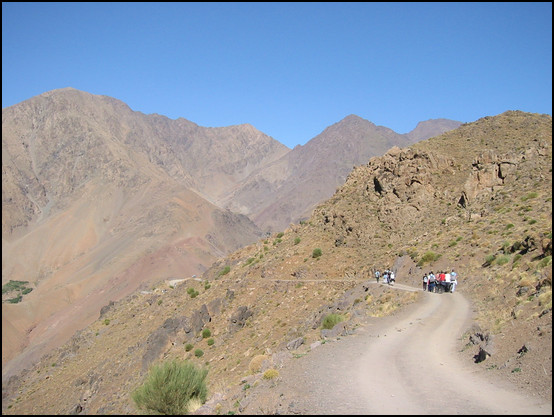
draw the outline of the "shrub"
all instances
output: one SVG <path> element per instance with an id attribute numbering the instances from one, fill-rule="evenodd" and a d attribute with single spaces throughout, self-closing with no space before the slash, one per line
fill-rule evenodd
<path id="1" fill-rule="evenodd" d="M 416 265 L 420 267 L 427 263 L 433 262 L 439 259 L 442 255 L 436 253 L 432 251 L 427 251 L 421 258 Z"/>
<path id="2" fill-rule="evenodd" d="M 510 258 L 509 256 L 503 255 L 505 256 L 501 256 L 496 259 L 496 263 L 499 265 L 503 265 L 509 262 Z"/>
<path id="3" fill-rule="evenodd" d="M 492 264 L 496 258 L 496 255 L 492 254 L 485 257 L 485 266 L 488 266 Z"/>
<path id="4" fill-rule="evenodd" d="M 189 294 L 191 298 L 195 298 L 198 294 L 199 296 L 199 292 L 194 289 L 194 288 L 191 287 L 187 289 L 187 293 Z"/>
<path id="5" fill-rule="evenodd" d="M 300 243 L 301 239 L 298 237 L 297 236 L 294 240 L 294 245 L 296 245 Z"/>
<path id="6" fill-rule="evenodd" d="M 535 192 L 531 192 L 526 195 L 522 197 L 521 196 L 521 201 L 526 201 L 533 198 L 535 198 L 539 195 Z"/>
<path id="7" fill-rule="evenodd" d="M 315 258 L 317 258 L 321 256 L 322 254 L 322 250 L 319 248 L 315 248 L 312 253 L 312 257 Z"/>
<path id="8" fill-rule="evenodd" d="M 196 349 L 194 353 L 194 354 L 196 357 L 200 357 L 203 356 L 204 352 L 200 349 Z"/>
<path id="9" fill-rule="evenodd" d="M 251 360 L 248 367 L 250 372 L 253 374 L 260 372 L 263 362 L 269 358 L 265 355 L 255 355 Z"/>
<path id="10" fill-rule="evenodd" d="M 284 235 L 284 233 L 283 232 L 279 232 L 276 237 L 278 238 L 282 238 Z"/>
<path id="11" fill-rule="evenodd" d="M 211 338 L 207 340 L 207 342 L 208 346 L 212 346 L 215 342 L 213 338 Z"/>
<path id="12" fill-rule="evenodd" d="M 192 346 L 194 345 L 189 343 L 185 345 L 185 349 L 187 353 L 188 352 L 193 349 L 194 346 Z"/>
<path id="13" fill-rule="evenodd" d="M 537 266 L 541 269 L 545 267 L 551 263 L 552 256 L 546 256 L 539 262 Z"/>
<path id="14" fill-rule="evenodd" d="M 19 303 L 22 299 L 22 295 L 19 295 L 19 296 L 7 300 L 8 303 L 12 303 L 14 304 Z"/>
<path id="15" fill-rule="evenodd" d="M 207 338 L 211 336 L 211 332 L 209 328 L 204 328 L 202 332 L 202 336 L 203 338 Z"/>
<path id="16" fill-rule="evenodd" d="M 207 387 L 205 381 L 208 371 L 204 369 L 197 368 L 194 364 L 186 361 L 174 360 L 152 367 L 145 382 L 132 393 L 132 398 L 138 408 L 153 411 L 162 414 L 176 415 L 189 413 L 189 403 L 194 400 L 204 403 L 207 397 Z"/>
<path id="17" fill-rule="evenodd" d="M 265 379 L 273 379 L 279 376 L 279 372 L 275 369 L 269 369 L 264 372 L 263 377 Z"/>
<path id="18" fill-rule="evenodd" d="M 230 271 L 230 266 L 226 266 L 219 272 L 218 276 L 222 276 L 228 274 Z"/>
<path id="19" fill-rule="evenodd" d="M 26 281 L 10 280 L 9 282 L 2 286 L 2 294 L 4 294 L 10 291 L 22 290 L 25 289 L 25 284 L 29 283 Z"/>
<path id="20" fill-rule="evenodd" d="M 344 317 L 342 315 L 333 313 L 328 315 L 323 319 L 322 326 L 323 329 L 331 329 L 338 323 L 344 321 Z"/>

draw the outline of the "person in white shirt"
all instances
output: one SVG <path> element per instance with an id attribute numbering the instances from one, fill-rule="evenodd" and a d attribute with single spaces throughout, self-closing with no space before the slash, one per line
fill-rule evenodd
<path id="1" fill-rule="evenodd" d="M 453 268 L 450 274 L 451 278 L 451 287 L 450 292 L 452 293 L 454 292 L 457 285 L 457 273 L 456 273 Z"/>

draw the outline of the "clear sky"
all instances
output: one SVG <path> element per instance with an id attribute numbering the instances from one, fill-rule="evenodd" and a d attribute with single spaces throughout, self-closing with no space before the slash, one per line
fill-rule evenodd
<path id="1" fill-rule="evenodd" d="M 552 2 L 431 3 L 279 3 L 139 3 L 38 3 L 2 2 L 2 108 L 54 89 L 71 87 L 94 94 L 111 96 L 124 102 L 137 112 L 162 114 L 172 119 L 182 117 L 207 128 L 248 123 L 289 147 L 305 143 L 351 113 L 400 133 L 408 133 L 421 121 L 438 118 L 469 122 L 509 110 L 552 114 Z"/>

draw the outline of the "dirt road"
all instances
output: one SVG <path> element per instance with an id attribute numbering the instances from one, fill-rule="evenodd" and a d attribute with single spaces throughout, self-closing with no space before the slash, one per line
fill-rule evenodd
<path id="1" fill-rule="evenodd" d="M 290 361 L 280 372 L 280 382 L 275 386 L 274 405 L 252 401 L 244 412 L 259 414 L 272 409 L 279 413 L 296 414 L 552 414 L 552 404 L 524 395 L 504 381 L 493 381 L 477 373 L 461 356 L 459 339 L 471 322 L 471 307 L 462 294 L 439 294 L 425 293 L 421 302 L 414 304 L 398 315 L 371 320 L 354 335 L 321 345 L 305 356 Z"/>

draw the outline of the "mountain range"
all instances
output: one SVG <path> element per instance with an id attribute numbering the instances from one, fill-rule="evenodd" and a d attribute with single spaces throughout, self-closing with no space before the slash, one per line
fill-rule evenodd
<path id="1" fill-rule="evenodd" d="M 552 385 L 552 116 L 513 111 L 486 117 L 406 147 L 395 146 L 353 168 L 331 197 L 317 204 L 308 217 L 217 258 L 201 275 L 175 280 L 162 274 L 118 300 L 107 296 L 99 314 L 76 332 L 66 332 L 67 340 L 31 361 L 30 348 L 3 366 L 3 414 L 140 414 L 130 395 L 143 382 L 151 366 L 174 358 L 185 359 L 209 370 L 209 400 L 203 413 L 226 414 L 248 411 L 248 404 L 264 396 L 278 396 L 278 380 L 266 380 L 264 370 L 277 371 L 296 357 L 306 355 L 319 344 L 350 336 L 364 318 L 388 316 L 425 295 L 420 291 L 400 291 L 401 287 L 419 290 L 424 272 L 455 269 L 458 273 L 457 293 L 469 300 L 476 317 L 452 343 L 475 369 L 516 385 L 523 391 L 551 402 Z M 107 281 L 113 289 L 133 278 L 146 280 L 171 258 L 168 251 L 152 252 L 126 274 Z M 17 304 L 3 303 L 3 342 L 6 316 L 23 320 L 41 286 L 47 286 L 48 276 Z M 398 288 L 374 284 L 373 271 L 386 268 L 396 271 Z M 165 239 L 169 236 L 151 211 L 152 236 L 133 235 L 139 245 L 147 238 Z M 106 231 L 118 224 L 133 231 L 143 212 L 137 211 L 120 223 L 107 219 Z M 54 330 L 76 317 L 75 305 L 46 324 Z M 96 258 L 89 268 L 102 270 L 116 264 L 116 258 Z M 27 235 L 15 228 L 5 240 L 14 249 Z M 321 326 L 329 314 L 340 315 L 344 320 L 328 331 Z M 162 181 L 133 197 L 139 202 L 148 192 L 163 196 Z M 183 219 L 180 203 L 165 212 L 161 219 Z M 91 217 L 90 236 L 97 236 L 102 219 Z M 81 212 L 64 210 L 65 218 L 76 217 Z M 94 246 L 79 257 L 93 259 Z M 236 215 L 229 210 L 226 224 L 233 224 Z M 13 273 L 27 265 L 20 254 L 20 264 Z M 132 207 L 123 197 L 120 207 Z M 270 415 L 284 408 L 264 410 Z"/>
<path id="2" fill-rule="evenodd" d="M 202 273 L 217 259 L 266 235 L 306 218 L 317 203 L 331 196 L 353 167 L 394 146 L 404 146 L 457 127 L 461 122 L 442 119 L 422 121 L 412 132 L 402 135 L 353 115 L 348 116 L 302 146 L 290 149 L 248 124 L 225 127 L 202 127 L 182 118 L 172 120 L 164 116 L 133 111 L 124 103 L 111 97 L 94 95 L 71 88 L 47 92 L 2 110 L 2 284 L 25 281 L 32 292 L 23 295 L 21 303 L 9 292 L 3 293 L 2 336 L 3 374 L 7 375 L 64 342 L 76 331 L 96 319 L 102 306 L 121 299 L 139 289 L 145 290 L 160 279 L 183 278 Z"/>

